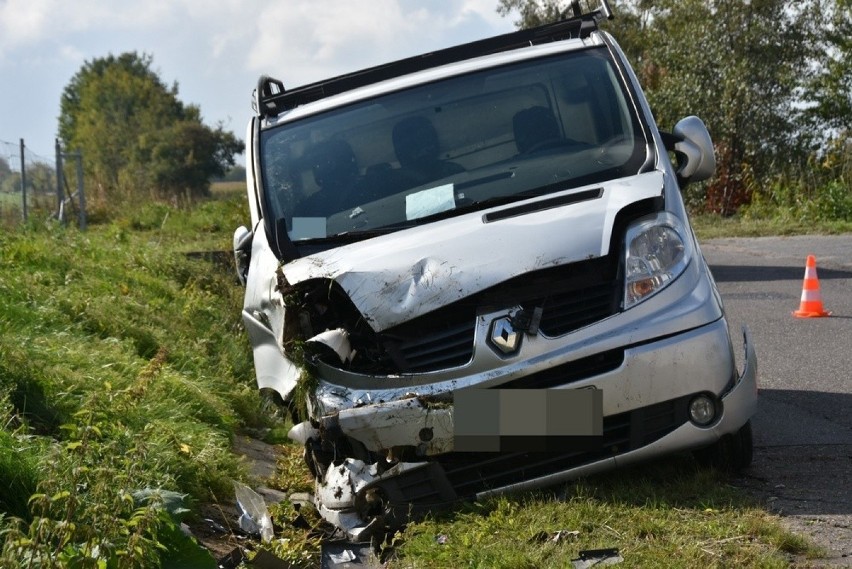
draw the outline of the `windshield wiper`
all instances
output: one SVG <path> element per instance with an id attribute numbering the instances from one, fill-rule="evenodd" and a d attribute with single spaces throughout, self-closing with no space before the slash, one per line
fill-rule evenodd
<path id="1" fill-rule="evenodd" d="M 351 243 L 370 238 L 386 234 L 395 230 L 390 228 L 380 228 L 380 229 L 361 231 L 347 231 L 327 236 L 294 240 L 295 245 L 330 244 Z"/>
<path id="2" fill-rule="evenodd" d="M 396 230 L 425 224 L 444 219 L 454 217 L 459 215 L 510 203 L 528 198 L 529 196 L 517 194 L 508 196 L 496 196 L 482 200 L 474 201 L 463 198 L 455 208 L 449 209 L 425 216 L 416 218 L 400 224 L 394 225 L 392 230 Z"/>
<path id="3" fill-rule="evenodd" d="M 460 199 L 457 207 L 391 226 L 387 226 L 383 228 L 393 231 L 453 217 L 464 214 L 509 204 L 552 193 L 553 189 L 557 184 L 550 185 L 536 188 L 520 193 L 502 196 L 495 196 L 476 201 L 465 198 Z"/>

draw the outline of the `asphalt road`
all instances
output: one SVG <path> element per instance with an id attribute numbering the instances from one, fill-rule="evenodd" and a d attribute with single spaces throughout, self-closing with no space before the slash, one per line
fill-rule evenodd
<path id="1" fill-rule="evenodd" d="M 744 324 L 749 327 L 758 356 L 759 408 L 753 422 L 755 442 L 755 462 L 740 482 L 797 530 L 809 534 L 830 553 L 824 563 L 852 567 L 852 235 L 718 239 L 703 241 L 700 246 L 721 291 L 732 330 L 737 332 Z M 791 316 L 799 306 L 807 254 L 815 254 L 823 307 L 833 313 L 830 317 L 802 319 Z"/>

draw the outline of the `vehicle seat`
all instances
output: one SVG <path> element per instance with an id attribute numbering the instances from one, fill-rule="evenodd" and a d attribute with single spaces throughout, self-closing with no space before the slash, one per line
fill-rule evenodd
<path id="1" fill-rule="evenodd" d="M 438 134 L 431 122 L 424 116 L 414 116 L 402 120 L 393 127 L 392 137 L 395 153 L 400 165 L 400 170 L 410 182 L 411 186 L 419 185 L 465 171 L 463 167 L 456 163 L 440 159 L 440 147 Z"/>
<path id="2" fill-rule="evenodd" d="M 512 124 L 517 149 L 520 154 L 524 154 L 536 151 L 549 146 L 559 145 L 563 140 L 559 130 L 559 126 L 553 113 L 549 108 L 541 106 L 534 106 L 517 112 L 513 117 Z"/>
<path id="3" fill-rule="evenodd" d="M 359 168 L 354 152 L 348 143 L 339 139 L 332 139 L 318 144 L 308 153 L 314 180 L 319 189 L 296 206 L 296 215 L 312 217 L 326 217 L 344 209 L 357 198 L 356 187 L 358 183 Z"/>

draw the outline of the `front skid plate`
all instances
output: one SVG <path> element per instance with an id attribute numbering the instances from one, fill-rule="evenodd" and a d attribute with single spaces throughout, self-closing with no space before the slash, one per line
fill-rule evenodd
<path id="1" fill-rule="evenodd" d="M 321 516 L 330 523 L 344 530 L 351 541 L 363 541 L 377 531 L 399 527 L 411 519 L 456 503 L 459 499 L 446 477 L 442 468 L 436 463 L 399 463 L 379 474 L 378 463 L 369 465 L 357 459 L 348 458 L 338 465 L 332 465 L 316 485 L 316 506 Z M 413 503 L 420 496 L 438 496 L 437 501 L 419 505 Z"/>

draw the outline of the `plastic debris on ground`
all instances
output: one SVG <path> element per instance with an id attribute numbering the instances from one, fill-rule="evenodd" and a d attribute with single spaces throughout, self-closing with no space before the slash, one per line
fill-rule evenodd
<path id="1" fill-rule="evenodd" d="M 547 542 L 561 543 L 570 539 L 574 539 L 578 537 L 580 532 L 576 530 L 557 530 L 559 531 L 549 533 L 542 531 L 538 532 L 531 537 L 529 541 L 542 543 Z"/>
<path id="2" fill-rule="evenodd" d="M 236 569 L 245 559 L 245 552 L 239 547 L 233 549 L 227 554 L 217 559 L 217 565 L 219 569 Z"/>
<path id="3" fill-rule="evenodd" d="M 383 567 L 374 554 L 369 543 L 355 543 L 343 541 L 323 543 L 321 547 L 321 569 L 378 569 Z"/>
<path id="4" fill-rule="evenodd" d="M 210 518 L 204 518 L 203 520 L 207 525 L 210 530 L 216 533 L 221 534 L 225 534 L 229 533 L 229 530 L 220 524 L 216 521 Z"/>
<path id="5" fill-rule="evenodd" d="M 330 553 L 329 557 L 332 562 L 339 565 L 340 564 L 353 561 L 357 558 L 351 550 L 346 549 L 339 553 L 331 554 Z"/>
<path id="6" fill-rule="evenodd" d="M 624 561 L 617 548 L 608 548 L 606 549 L 584 550 L 579 552 L 579 558 L 572 560 L 572 565 L 573 569 L 588 569 L 594 567 L 600 567 L 618 564 Z"/>
<path id="7" fill-rule="evenodd" d="M 241 513 L 238 522 L 239 527 L 249 535 L 259 536 L 263 542 L 270 542 L 273 536 L 272 522 L 264 499 L 253 490 L 244 484 L 234 481 L 235 494 L 237 506 Z"/>
<path id="8" fill-rule="evenodd" d="M 294 565 L 265 550 L 258 550 L 253 559 L 247 564 L 253 569 L 295 569 Z"/>

